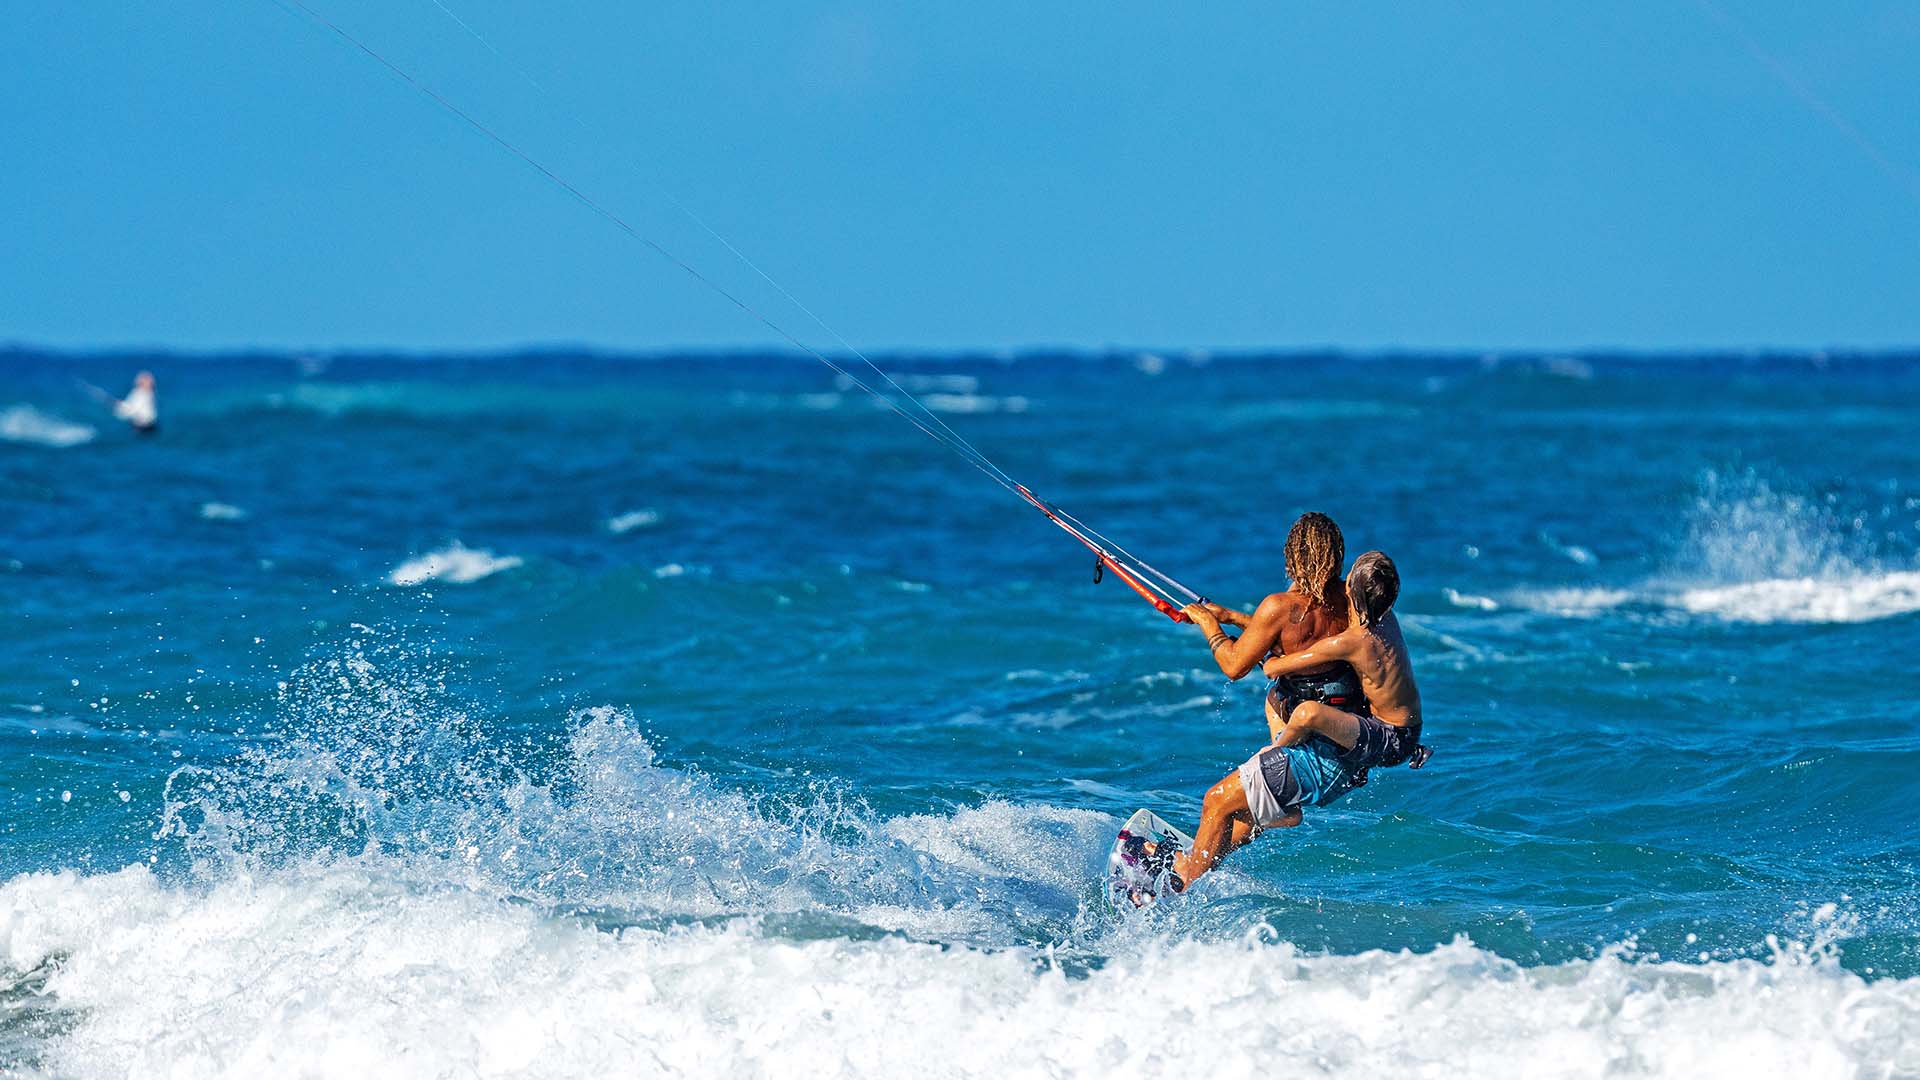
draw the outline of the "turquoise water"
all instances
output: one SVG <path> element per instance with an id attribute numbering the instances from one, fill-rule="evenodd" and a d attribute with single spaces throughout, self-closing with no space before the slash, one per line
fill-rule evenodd
<path id="1" fill-rule="evenodd" d="M 1334 515 L 1349 547 L 1393 554 L 1435 754 L 1242 851 L 1182 901 L 1130 918 L 1106 906 L 1099 871 L 1118 820 L 1142 804 L 1190 826 L 1203 790 L 1265 741 L 1259 686 L 1220 677 L 1199 634 L 1158 617 L 1043 518 L 809 360 L 780 356 L 56 356 L 0 353 L 0 596 L 0 978 L 5 1062 L 58 1075 L 350 1070 L 372 1061 L 412 1074 L 895 1072 L 1079 1074 L 1211 1055 L 1252 1068 L 1276 1045 L 1342 1076 L 1465 1066 L 1490 1075 L 1754 1074 L 1753 1058 L 1809 1076 L 1920 1073 L 1920 930 L 1915 911 L 1920 628 L 1920 368 L 1906 358 L 1049 355 L 884 358 L 882 363 L 1013 475 L 1209 596 L 1240 605 L 1285 585 L 1278 541 L 1301 510 Z M 158 373 L 163 433 L 141 440 L 95 412 L 73 379 L 121 388 L 141 366 Z"/>

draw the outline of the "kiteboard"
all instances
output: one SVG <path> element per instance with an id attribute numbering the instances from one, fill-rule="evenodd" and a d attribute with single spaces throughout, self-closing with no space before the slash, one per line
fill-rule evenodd
<path id="1" fill-rule="evenodd" d="M 1115 901 L 1141 907 L 1151 904 L 1162 889 L 1169 871 L 1172 852 L 1192 849 L 1192 838 L 1143 807 L 1130 816 L 1123 825 L 1109 855 L 1108 866 L 1110 894 Z"/>

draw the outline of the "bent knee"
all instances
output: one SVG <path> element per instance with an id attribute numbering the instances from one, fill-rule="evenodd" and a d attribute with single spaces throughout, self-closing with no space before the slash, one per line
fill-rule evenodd
<path id="1" fill-rule="evenodd" d="M 1291 713 L 1289 723 L 1314 726 L 1328 713 L 1332 711 L 1329 706 L 1317 701 L 1306 701 L 1298 704 Z"/>

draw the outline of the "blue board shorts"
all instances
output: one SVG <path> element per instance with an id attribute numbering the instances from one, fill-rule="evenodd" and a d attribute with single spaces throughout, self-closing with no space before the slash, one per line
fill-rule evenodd
<path id="1" fill-rule="evenodd" d="M 1238 773 L 1247 796 L 1250 813 L 1255 825 L 1267 825 L 1302 805 L 1326 806 L 1353 788 L 1354 768 L 1342 759 L 1340 747 L 1321 736 L 1299 746 L 1263 748 L 1239 767 Z"/>

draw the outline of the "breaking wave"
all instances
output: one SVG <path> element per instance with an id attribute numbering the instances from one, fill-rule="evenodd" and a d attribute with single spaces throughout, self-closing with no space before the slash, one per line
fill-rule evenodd
<path id="1" fill-rule="evenodd" d="M 660 523 L 661 515 L 657 510 L 646 508 L 621 513 L 608 519 L 605 524 L 608 530 L 618 536 L 637 529 L 649 528 Z"/>
<path id="2" fill-rule="evenodd" d="M 1875 515 L 1838 513 L 1831 502 L 1779 490 L 1749 472 L 1730 476 L 1708 472 L 1694 501 L 1688 533 L 1669 570 L 1633 588 L 1593 584 L 1518 589 L 1487 596 L 1447 588 L 1446 597 L 1454 607 L 1492 612 L 1506 606 L 1563 617 L 1581 618 L 1634 609 L 1659 617 L 1703 617 L 1742 623 L 1858 623 L 1897 617 L 1920 611 L 1920 573 L 1909 554 L 1889 556 L 1873 538 L 1877 519 L 1892 517 L 1892 506 Z M 1551 541 L 1548 545 L 1583 564 L 1595 561 L 1587 549 Z"/>
<path id="3" fill-rule="evenodd" d="M 249 515 L 245 509 L 231 504 L 210 501 L 202 503 L 199 509 L 199 516 L 203 519 L 213 521 L 244 521 Z"/>
<path id="4" fill-rule="evenodd" d="M 1746 623 L 1860 623 L 1895 617 L 1920 611 L 1920 571 L 1893 571 L 1832 578 L 1789 578 L 1700 587 L 1633 591 L 1598 587 L 1518 590 L 1505 594 L 1502 600 L 1448 590 L 1448 599 L 1455 607 L 1492 612 L 1508 606 L 1564 617 L 1591 617 L 1625 608 L 1639 608 L 1654 614 L 1683 614 Z"/>
<path id="5" fill-rule="evenodd" d="M 16 404 L 0 410 L 0 440 L 56 448 L 68 448 L 89 442 L 96 436 L 96 429 L 89 425 L 67 421 L 45 413 L 25 404 Z"/>
<path id="6" fill-rule="evenodd" d="M 944 812 L 885 817 L 828 780 L 776 798 L 663 764 L 631 713 L 605 706 L 574 711 L 558 744 L 513 739 L 444 694 L 448 669 L 367 637 L 292 674 L 267 732 L 228 762 L 179 768 L 168 783 L 153 867 L 24 874 L 0 886 L 0 1064 L 25 1073 L 63 1076 L 442 1075 L 1082 1076 L 1184 1072 L 1197 1060 L 1232 1076 L 1271 1073 L 1277 1061 L 1310 1061 L 1321 1076 L 1598 1076 L 1907 1075 L 1920 1068 L 1920 979 L 1865 979 L 1840 965 L 1835 944 L 1851 927 L 1831 906 L 1810 915 L 1811 934 L 1746 959 L 1674 960 L 1620 945 L 1587 959 L 1529 968 L 1460 938 L 1426 951 L 1308 952 L 1285 940 L 1285 927 L 1199 936 L 1177 911 L 1122 919 L 1097 899 L 1098 856 L 1115 822 L 1093 811 L 989 801 Z"/>
<path id="7" fill-rule="evenodd" d="M 1086 973 L 1069 973 L 1038 951 L 950 948 L 900 937 L 793 937 L 758 919 L 655 928 L 550 911 L 359 867 L 316 868 L 171 888 L 137 865 L 113 874 L 29 874 L 0 887 L 0 953 L 6 997 L 31 1001 L 47 1040 L 29 1066 L 56 1075 L 484 1075 L 899 1076 L 951 1077 L 1156 1075 L 1184 1072 L 1197 1060 L 1226 1075 L 1268 1075 L 1279 1061 L 1312 1061 L 1314 1076 L 1791 1076 L 1912 1075 L 1919 1067 L 1920 980 L 1862 981 L 1820 951 L 1783 945 L 1768 959 L 1697 964 L 1632 960 L 1621 949 L 1594 960 L 1527 969 L 1460 940 L 1425 953 L 1369 951 L 1349 956 L 1304 954 L 1269 931 L 1237 942 L 1176 941 L 1134 951 Z"/>
<path id="8" fill-rule="evenodd" d="M 456 540 L 447 547 L 405 561 L 391 571 L 386 579 L 390 585 L 411 586 L 434 580 L 441 580 L 455 584 L 467 584 L 522 565 L 524 560 L 517 556 L 497 556 L 489 550 L 468 548 Z"/>

